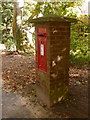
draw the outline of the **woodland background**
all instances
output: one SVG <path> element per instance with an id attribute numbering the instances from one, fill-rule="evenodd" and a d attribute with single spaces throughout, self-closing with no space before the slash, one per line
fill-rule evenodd
<path id="1" fill-rule="evenodd" d="M 89 22 L 88 24 L 89 17 L 90 15 L 79 15 L 78 17 L 78 12 L 80 11 L 80 7 L 82 4 L 83 0 L 81 0 L 78 2 L 38 2 L 32 3 L 34 2 L 24 2 L 24 0 L 20 0 L 22 1 L 10 2 L 1 2 L 0 7 L 0 13 L 2 17 L 2 19 L 0 25 L 0 29 L 2 32 L 1 44 L 5 44 L 6 48 L 6 50 L 10 52 L 14 51 L 18 51 L 21 54 L 29 56 L 29 55 L 34 54 L 35 54 L 35 40 L 34 29 L 33 24 L 32 24 L 28 21 L 33 18 L 36 18 L 40 16 L 44 16 L 49 14 L 53 14 L 67 17 L 79 19 L 77 20 L 81 20 L 76 24 L 72 24 L 71 27 L 71 36 L 70 53 L 71 63 L 83 63 L 84 67 L 90 61 L 88 58 L 88 52 L 90 48 L 88 47 L 89 31 Z"/>

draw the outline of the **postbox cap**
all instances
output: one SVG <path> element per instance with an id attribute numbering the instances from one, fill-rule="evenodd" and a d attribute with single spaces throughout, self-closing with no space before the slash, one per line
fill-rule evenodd
<path id="1" fill-rule="evenodd" d="M 34 23 L 47 22 L 64 22 L 73 23 L 77 23 L 78 20 L 73 18 L 65 17 L 57 15 L 46 15 L 48 16 L 38 17 L 40 18 L 30 19 L 29 21 L 30 23 Z"/>

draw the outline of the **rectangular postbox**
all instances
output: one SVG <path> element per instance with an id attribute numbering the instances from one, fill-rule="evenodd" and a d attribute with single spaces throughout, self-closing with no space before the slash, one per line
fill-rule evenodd
<path id="1" fill-rule="evenodd" d="M 46 40 L 47 42 L 46 37 L 47 37 L 46 34 L 46 28 L 44 28 L 40 27 L 42 28 L 37 28 L 37 68 L 42 71 L 45 72 L 47 72 L 47 47 Z"/>
<path id="2" fill-rule="evenodd" d="M 71 22 L 75 22 L 78 20 L 69 18 L 53 15 L 55 16 L 50 15 L 52 16 L 46 16 L 31 20 L 30 22 L 33 23 L 35 23 L 36 43 L 36 67 L 36 91 L 38 99 L 39 99 L 45 104 L 49 107 L 62 100 L 66 99 L 68 93 L 69 79 L 69 60 L 70 42 L 70 24 Z"/>

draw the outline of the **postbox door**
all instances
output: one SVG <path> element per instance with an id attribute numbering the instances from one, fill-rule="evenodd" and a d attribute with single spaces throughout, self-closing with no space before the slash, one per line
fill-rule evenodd
<path id="1" fill-rule="evenodd" d="M 47 72 L 47 59 L 46 48 L 47 50 L 46 41 L 46 33 L 42 32 L 44 33 L 41 32 L 38 32 L 37 37 L 38 43 L 37 41 L 38 45 L 37 55 L 38 61 L 38 65 L 37 65 L 39 70 L 42 70 L 43 72 Z M 40 29 L 40 28 L 39 27 L 39 29 Z M 44 29 L 44 28 L 43 27 L 43 29 Z"/>

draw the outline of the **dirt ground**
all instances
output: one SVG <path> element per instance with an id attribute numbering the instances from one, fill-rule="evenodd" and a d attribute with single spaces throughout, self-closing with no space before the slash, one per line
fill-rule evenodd
<path id="1" fill-rule="evenodd" d="M 3 75 L 2 73 L 3 83 L 3 88 L 4 92 L 8 93 L 17 94 L 25 98 L 27 102 L 25 103 L 24 107 L 29 107 L 27 108 L 32 109 L 34 116 L 38 118 L 87 118 L 88 116 L 88 73 L 87 69 L 83 69 L 79 67 L 79 68 L 74 66 L 70 66 L 69 75 L 70 80 L 69 85 L 69 93 L 68 98 L 66 101 L 58 103 L 55 105 L 50 109 L 49 109 L 42 103 L 37 98 L 36 92 L 35 89 L 35 77 L 36 79 L 35 72 L 35 63 L 34 56 L 27 57 L 22 55 L 16 54 L 15 53 L 11 55 L 3 54 L 2 55 L 2 67 Z M 17 115 L 16 119 L 18 117 Z M 4 97 L 3 99 L 5 99 Z M 4 110 L 3 112 L 5 112 Z M 39 114 L 38 112 L 39 110 Z"/>

